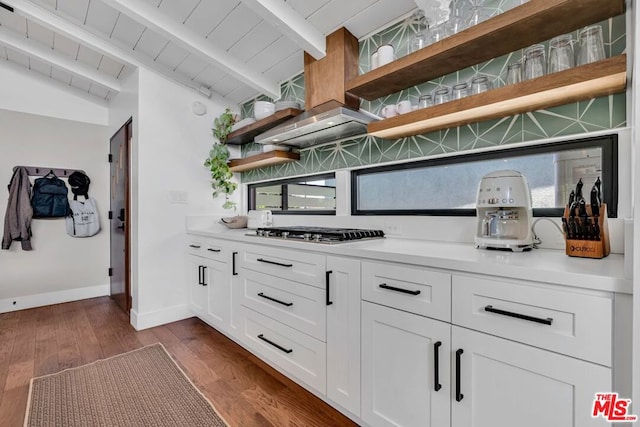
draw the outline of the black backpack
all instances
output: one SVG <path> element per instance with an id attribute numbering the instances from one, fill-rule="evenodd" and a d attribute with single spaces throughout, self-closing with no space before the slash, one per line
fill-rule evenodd
<path id="1" fill-rule="evenodd" d="M 67 196 L 68 190 L 65 183 L 51 172 L 43 178 L 36 179 L 34 183 L 31 202 L 33 209 L 33 218 L 41 218 L 64 217 L 68 216 L 71 212 Z"/>

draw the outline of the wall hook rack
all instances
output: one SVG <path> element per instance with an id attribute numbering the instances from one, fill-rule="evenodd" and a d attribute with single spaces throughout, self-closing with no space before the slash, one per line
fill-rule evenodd
<path id="1" fill-rule="evenodd" d="M 44 176 L 51 172 L 53 172 L 57 177 L 62 178 L 67 177 L 74 172 L 78 172 L 85 173 L 83 170 L 70 168 L 67 169 L 63 168 L 56 168 L 33 166 L 14 166 L 13 171 L 20 167 L 26 168 L 29 176 Z"/>

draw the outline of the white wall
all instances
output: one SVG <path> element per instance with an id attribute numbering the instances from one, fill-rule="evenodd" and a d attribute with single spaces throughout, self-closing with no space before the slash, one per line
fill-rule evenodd
<path id="1" fill-rule="evenodd" d="M 28 71 L 24 67 L 5 61 L 0 61 L 0 109 L 8 110 L 57 118 L 102 125 L 107 125 L 108 109 L 106 101 L 102 101 L 95 97 L 57 82 L 34 71 Z"/>
<path id="2" fill-rule="evenodd" d="M 106 231 L 109 196 L 107 151 L 107 130 L 105 126 L 4 110 L 0 110 L 0 127 L 2 136 L 0 140 L 0 211 L 3 221 L 8 195 L 7 186 L 11 180 L 13 166 L 19 165 L 83 169 L 91 179 L 89 194 L 96 199 L 103 230 L 97 235 L 89 238 L 74 238 L 66 235 L 64 219 L 32 220 L 32 251 L 22 251 L 20 242 L 14 242 L 9 250 L 0 251 L 0 312 L 108 294 L 108 280 L 107 270 L 109 265 L 109 236 Z"/>
<path id="3" fill-rule="evenodd" d="M 227 105 L 218 105 L 192 91 L 144 69 L 139 69 L 138 124 L 134 115 L 134 140 L 132 150 L 132 233 L 136 246 L 132 248 L 132 285 L 133 297 L 132 324 L 139 329 L 189 316 L 187 274 L 183 249 L 186 241 L 186 216 L 190 214 L 210 214 L 223 213 L 222 200 L 212 201 L 209 174 L 203 163 L 213 142 L 210 129 L 213 118 L 221 113 Z M 207 114 L 197 117 L 191 110 L 191 103 L 198 100 L 207 106 Z M 170 194 L 183 194 L 187 196 L 186 202 L 175 203 L 170 200 Z"/>

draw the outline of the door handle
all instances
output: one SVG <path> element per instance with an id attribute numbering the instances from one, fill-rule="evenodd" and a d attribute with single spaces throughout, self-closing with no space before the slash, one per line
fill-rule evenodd
<path id="1" fill-rule="evenodd" d="M 292 306 L 294 304 L 291 302 L 284 302 L 277 299 L 264 294 L 264 293 L 261 292 L 257 294 L 257 295 L 263 298 L 277 303 L 288 307 Z"/>
<path id="2" fill-rule="evenodd" d="M 285 267 L 293 267 L 293 264 L 289 264 L 281 263 L 275 261 L 267 260 L 262 258 L 258 258 L 257 261 L 274 265 Z"/>
<path id="3" fill-rule="evenodd" d="M 239 253 L 237 252 L 233 252 L 232 255 L 232 275 L 238 275 L 238 273 L 236 271 L 236 255 Z"/>
<path id="4" fill-rule="evenodd" d="M 413 295 L 418 295 L 422 292 L 419 290 L 410 290 L 396 287 L 388 285 L 385 283 L 379 285 L 379 287 L 385 289 L 408 294 Z"/>
<path id="5" fill-rule="evenodd" d="M 199 280 L 198 284 L 201 285 L 203 284 L 203 266 L 201 265 L 198 266 L 199 272 L 198 271 L 199 276 Z"/>
<path id="6" fill-rule="evenodd" d="M 441 341 L 437 341 L 439 342 L 434 343 L 434 389 L 436 392 L 440 390 L 442 386 L 439 382 L 439 349 L 442 344 Z"/>
<path id="7" fill-rule="evenodd" d="M 501 315 L 520 319 L 532 322 L 539 323 L 547 325 L 552 325 L 553 318 L 547 318 L 545 319 L 514 312 L 494 308 L 491 304 L 484 307 L 485 311 Z"/>
<path id="8" fill-rule="evenodd" d="M 461 356 L 464 352 L 463 349 L 458 349 L 456 352 L 456 369 L 455 367 L 456 375 L 456 389 L 455 393 L 456 397 L 456 401 L 459 402 L 463 399 L 464 395 L 461 392 Z"/>
<path id="9" fill-rule="evenodd" d="M 209 284 L 207 283 L 206 282 L 206 272 L 207 266 L 202 266 L 202 286 L 206 286 Z"/>
<path id="10" fill-rule="evenodd" d="M 332 273 L 331 269 L 330 271 L 326 271 L 326 277 L 325 275 L 326 283 L 326 305 L 328 306 L 333 304 L 333 303 L 330 298 L 330 276 Z"/>
<path id="11" fill-rule="evenodd" d="M 256 337 L 264 341 L 287 354 L 292 353 L 293 349 L 287 349 L 284 347 L 266 338 L 265 338 L 263 334 L 260 334 Z"/>

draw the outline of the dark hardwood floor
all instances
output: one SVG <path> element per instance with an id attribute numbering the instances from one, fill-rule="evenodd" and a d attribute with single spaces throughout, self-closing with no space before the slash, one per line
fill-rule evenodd
<path id="1" fill-rule="evenodd" d="M 0 427 L 22 426 L 28 392 L 29 380 L 33 377 L 57 372 L 67 368 L 78 366 L 157 342 L 161 342 L 194 383 L 206 396 L 226 420 L 233 426 L 356 426 L 351 421 L 293 382 L 280 374 L 239 346 L 198 319 L 193 318 L 137 332 L 129 324 L 127 317 L 109 297 L 98 298 L 15 312 L 0 314 Z"/>

